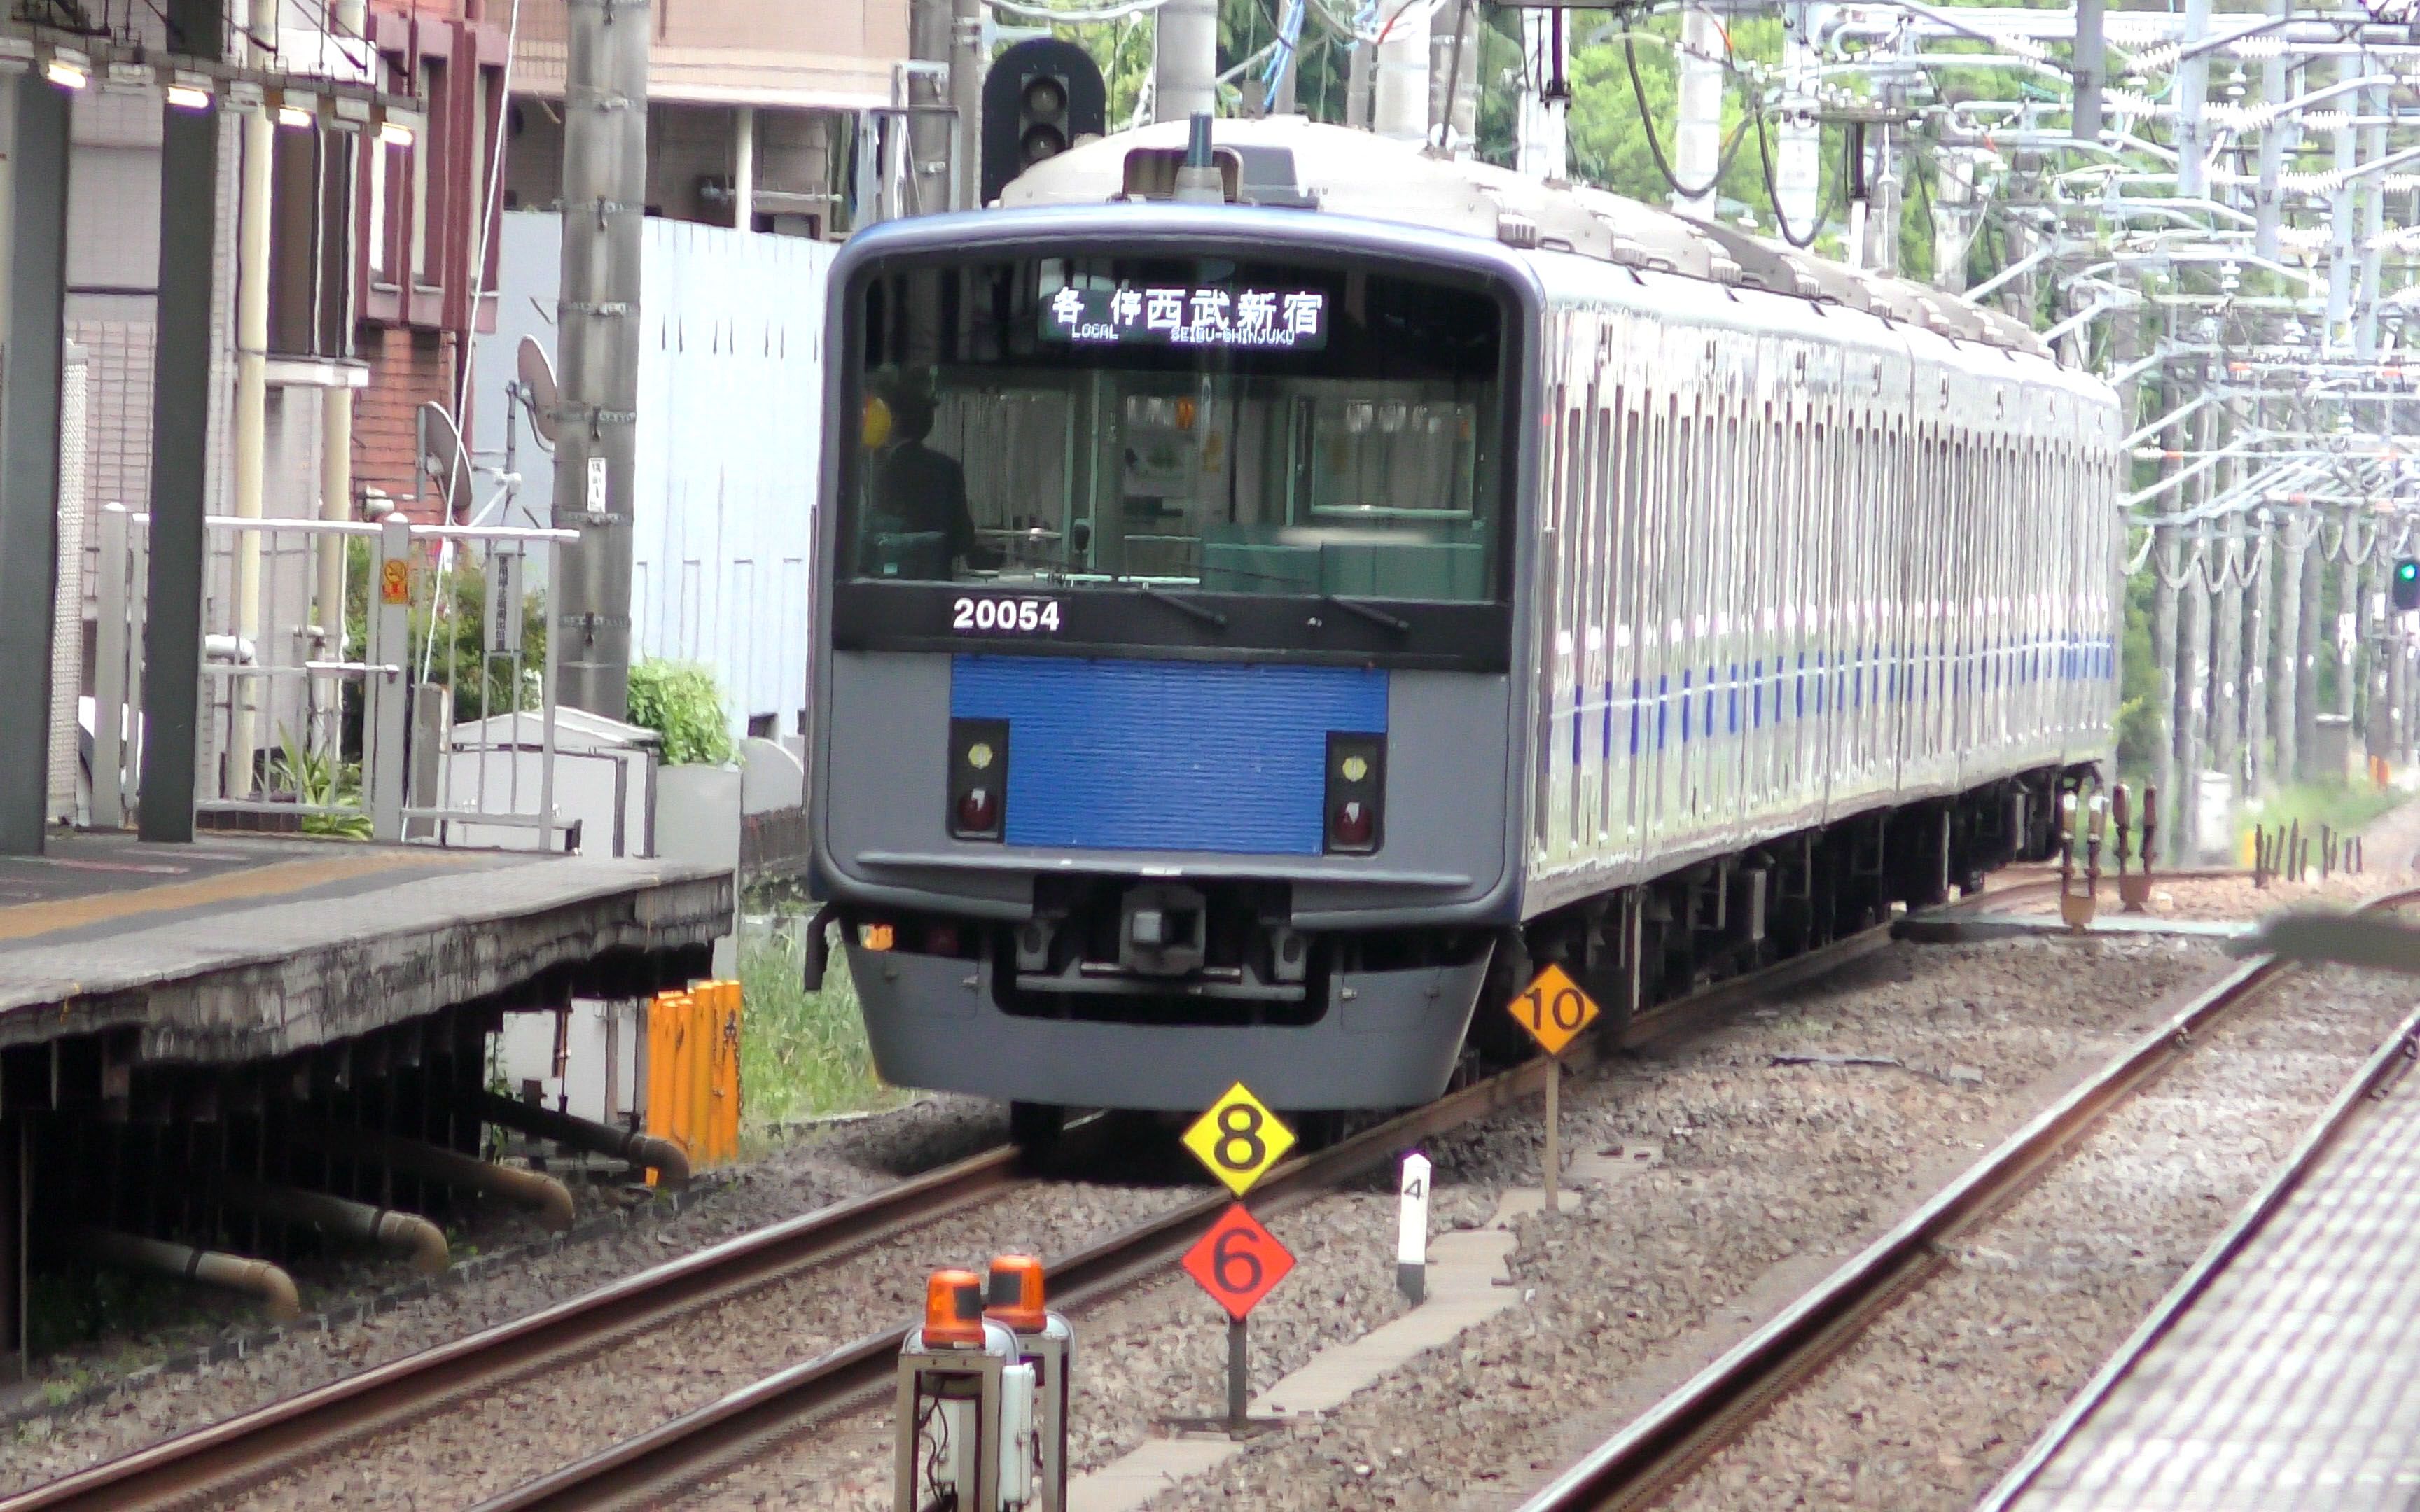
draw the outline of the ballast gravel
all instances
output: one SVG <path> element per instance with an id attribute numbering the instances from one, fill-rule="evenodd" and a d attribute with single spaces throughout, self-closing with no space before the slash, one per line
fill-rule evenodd
<path id="1" fill-rule="evenodd" d="M 304 1324 L 278 1332 L 258 1349 L 195 1369 L 159 1370 L 156 1360 L 192 1346 L 189 1336 L 123 1338 L 47 1364 L 48 1383 L 89 1398 L 66 1409 L 27 1413 L 0 1426 L 0 1489 L 18 1489 L 523 1315 L 664 1261 L 997 1144 L 1005 1136 L 1004 1116 L 991 1103 L 940 1097 L 870 1119 L 805 1133 L 736 1171 L 675 1217 L 659 1218 L 643 1206 L 628 1222 L 556 1245 L 519 1220 L 499 1221 L 477 1230 L 488 1245 L 537 1242 L 524 1256 L 472 1281 L 452 1280 L 370 1316 L 323 1328 Z M 305 1304 L 315 1308 L 360 1303 L 392 1282 L 392 1267 L 365 1260 L 332 1273 Z M 228 1303 L 215 1333 L 222 1337 L 258 1336 L 259 1319 L 240 1304 Z"/>
<path id="2" fill-rule="evenodd" d="M 2235 1012 L 2189 1057 L 2103 1120 L 2082 1149 L 1949 1255 L 1947 1266 L 1884 1317 L 1848 1352 L 1714 1458 L 1666 1505 L 1679 1512 L 1744 1508 L 1854 1507 L 1916 1512 L 1969 1508 L 2008 1469 L 2266 1180 L 2283 1156 L 2420 996 L 2409 981 L 2333 970 L 2289 980 Z"/>
<path id="3" fill-rule="evenodd" d="M 838 1263 L 675 1318 L 573 1363 L 488 1391 L 374 1438 L 227 1504 L 262 1511 L 335 1505 L 426 1512 L 470 1505 L 560 1464 L 568 1463 L 786 1366 L 922 1315 L 924 1276 L 939 1265 L 975 1265 L 1001 1250 L 1055 1253 L 1077 1246 L 1189 1197 L 1183 1188 L 1064 1183 L 1035 1186 L 895 1237 Z"/>
<path id="4" fill-rule="evenodd" d="M 1960 947 L 1890 946 L 1817 984 L 1668 1049 L 1623 1058 L 1565 1090 L 1565 1150 L 1621 1150 L 1636 1161 L 1617 1190 L 1592 1185 L 1560 1214 L 1520 1219 L 1512 1277 L 1526 1302 L 1357 1395 L 1326 1420 L 1268 1435 L 1210 1474 L 1162 1494 L 1154 1508 L 1454 1507 L 1467 1491 L 1526 1486 L 1566 1454 L 1563 1419 L 1626 1378 L 1660 1346 L 1717 1315 L 1776 1261 L 1846 1252 L 1913 1206 L 1980 1148 L 2149 1023 L 2161 1001 L 2211 980 L 2226 964 L 2210 942 L 2135 935 L 2077 942 L 2020 939 Z M 1224 1397 L 1224 1315 L 1181 1276 L 1077 1317 L 1078 1360 L 1071 1460 L 1079 1472 L 1116 1458 L 1175 1416 L 1214 1414 Z M 1374 1190 L 1325 1199 L 1271 1225 L 1306 1263 L 1253 1314 L 1253 1385 L 1264 1389 L 1329 1341 L 1356 1337 L 1401 1312 L 1393 1286 L 1393 1198 Z M 881 1508 L 890 1505 L 890 1414 L 886 1405 L 701 1489 L 686 1506 Z M 1507 1187 L 1535 1184 L 1542 1141 L 1534 1103 L 1433 1141 L 1437 1227 L 1481 1222 Z"/>

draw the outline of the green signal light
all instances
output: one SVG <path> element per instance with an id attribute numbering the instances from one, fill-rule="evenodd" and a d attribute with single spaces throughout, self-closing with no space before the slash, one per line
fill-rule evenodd
<path id="1" fill-rule="evenodd" d="M 2399 580 L 2410 582 L 2420 579 L 2420 563 L 2405 562 L 2398 564 L 2397 571 Z"/>

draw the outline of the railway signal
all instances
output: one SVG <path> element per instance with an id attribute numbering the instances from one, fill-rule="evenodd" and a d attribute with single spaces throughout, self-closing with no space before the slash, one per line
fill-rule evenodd
<path id="1" fill-rule="evenodd" d="M 1548 1071 L 1544 1098 L 1544 1148 L 1542 1181 L 1544 1206 L 1549 1211 L 1559 1210 L 1560 1054 L 1601 1013 L 1598 1006 L 1560 966 L 1550 962 L 1507 1007 L 1512 1017 L 1547 1054 Z"/>
<path id="2" fill-rule="evenodd" d="M 2397 562 L 2393 571 L 2393 601 L 2397 610 L 2408 612 L 2420 609 L 2420 561 L 2407 559 Z"/>
<path id="3" fill-rule="evenodd" d="M 1203 1425 L 1237 1433 L 1247 1430 L 1248 1370 L 1247 1316 L 1295 1265 L 1292 1255 L 1239 1201 L 1230 1206 L 1183 1257 L 1182 1266 L 1229 1315 L 1228 1412 L 1225 1420 Z M 1182 1142 L 1240 1199 L 1295 1143 L 1295 1134 L 1239 1081 L 1219 1097 L 1185 1133 Z"/>
<path id="4" fill-rule="evenodd" d="M 1100 70 L 1081 46 L 1060 39 L 1037 38 L 1015 44 L 991 64 L 983 85 L 981 141 L 981 202 L 986 205 L 998 198 L 1003 186 L 1029 167 L 1064 151 L 1086 138 L 1102 135 L 1107 129 L 1106 90 Z"/>
<path id="5" fill-rule="evenodd" d="M 1224 1420 L 1192 1426 L 1221 1427 L 1233 1434 L 1248 1431 L 1249 1367 L 1247 1319 L 1249 1313 L 1295 1266 L 1294 1256 L 1239 1202 L 1231 1205 L 1182 1258 L 1182 1266 L 1229 1315 L 1227 1413 Z"/>
<path id="6" fill-rule="evenodd" d="M 1240 1197 L 1295 1144 L 1295 1134 L 1239 1081 L 1223 1093 L 1182 1135 L 1183 1142 L 1236 1196 Z"/>
<path id="7" fill-rule="evenodd" d="M 1253 1308 L 1289 1273 L 1296 1262 L 1289 1250 L 1241 1203 L 1231 1205 L 1183 1257 L 1182 1266 L 1228 1313 L 1233 1324 L 1240 1325 Z"/>

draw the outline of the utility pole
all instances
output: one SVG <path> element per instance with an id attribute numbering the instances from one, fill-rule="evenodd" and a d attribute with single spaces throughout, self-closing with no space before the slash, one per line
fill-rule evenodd
<path id="1" fill-rule="evenodd" d="M 2177 714 L 2180 689 L 2179 643 L 2180 531 L 2176 525 L 2164 522 L 2154 527 L 2150 561 L 2154 576 L 2153 648 L 2159 674 L 2159 691 L 2153 709 L 2156 717 L 2152 779 L 2164 810 L 2158 817 L 2159 827 L 2173 838 L 2180 833 L 2175 826 L 2175 816 L 2180 810 L 2177 786 Z"/>
<path id="2" fill-rule="evenodd" d="M 2270 768 L 2266 748 L 2269 736 L 2268 670 L 2271 660 L 2273 587 L 2279 552 L 2276 547 L 2276 531 L 2266 509 L 2256 514 L 2249 640 L 2244 657 L 2245 793 L 2247 798 L 2267 790 Z"/>
<path id="3" fill-rule="evenodd" d="M 2102 88 L 2105 82 L 2106 55 L 2103 35 L 2105 0 L 2077 0 L 2073 58 L 2073 86 L 2071 134 L 2081 142 L 2097 142 L 2101 132 Z"/>
<path id="4" fill-rule="evenodd" d="M 2243 586 L 2248 558 L 2242 513 L 2229 513 L 2223 522 L 2214 621 L 2215 662 L 2211 688 L 2210 766 L 2239 784 L 2238 798 L 2249 795 L 2240 758 L 2241 705 L 2239 696 L 2244 607 Z"/>
<path id="5" fill-rule="evenodd" d="M 1199 114 L 1216 114 L 1216 53 L 1218 23 L 1217 0 L 1165 0 L 1156 14 L 1154 118 L 1160 121 L 1185 121 Z M 1417 4 L 1396 20 L 1399 31 L 1417 10 L 1421 23 L 1418 32 L 1425 84 L 1426 9 Z M 962 8 L 973 9 L 979 0 L 956 0 Z"/>
<path id="6" fill-rule="evenodd" d="M 1426 6 L 1410 2 L 1390 16 L 1384 40 L 1376 47 L 1371 119 L 1372 129 L 1379 134 L 1401 142 L 1425 142 L 1430 125 L 1428 76 L 1430 19 Z"/>
<path id="7" fill-rule="evenodd" d="M 2356 711 L 2355 653 L 2359 642 L 2360 607 L 2360 566 L 2355 560 L 2354 542 L 2358 513 L 2349 506 L 2344 512 L 2340 527 L 2338 558 L 2338 609 L 2336 630 L 2338 670 L 2336 713 L 2350 720 Z"/>
<path id="8" fill-rule="evenodd" d="M 954 119 L 939 114 L 939 107 L 950 104 L 938 72 L 950 62 L 953 0 L 909 0 L 909 47 L 911 59 L 922 66 L 908 72 L 904 103 L 910 109 L 906 127 L 910 161 L 908 178 L 912 197 L 911 214 L 934 213 L 950 208 L 955 182 L 953 167 L 956 151 Z"/>
<path id="9" fill-rule="evenodd" d="M 953 0 L 948 71 L 949 100 L 955 114 L 952 153 L 954 186 L 951 202 L 952 209 L 964 210 L 981 208 L 981 140 L 983 83 L 988 60 L 985 54 L 983 0 Z M 1156 98 L 1163 118 L 1167 118 L 1168 101 L 1164 76 Z M 1157 36 L 1164 40 L 1171 22 L 1163 9 Z M 1197 4 L 1200 0 L 1171 0 L 1168 8 Z M 1212 8 L 1215 23 L 1215 0 L 1207 0 Z"/>
<path id="10" fill-rule="evenodd" d="M 2296 639 L 2298 662 L 2295 704 L 2297 762 L 2292 776 L 2295 781 L 2308 780 L 2314 772 L 2319 708 L 2318 665 L 2321 639 L 2323 532 L 2316 513 L 2311 518 L 2309 548 L 2303 553 L 2299 627 Z"/>
<path id="11" fill-rule="evenodd" d="M 2180 659 L 2184 687 L 2180 715 L 2180 766 L 2181 810 L 2180 839 L 2192 838 L 2177 849 L 2177 855 L 2198 854 L 2202 843 L 2201 816 L 2206 771 L 2205 744 L 2208 721 L 2211 607 L 2208 528 L 2206 523 L 2195 527 L 2191 563 L 2186 569 L 2180 597 Z"/>
<path id="12" fill-rule="evenodd" d="M 557 328 L 561 368 L 553 524 L 581 533 L 565 556 L 555 623 L 561 702 L 610 718 L 626 718 L 631 650 L 632 527 L 642 259 L 645 206 L 650 0 L 566 0 L 568 33 L 565 108 L 562 272 Z"/>
<path id="13" fill-rule="evenodd" d="M 2177 73 L 2178 106 L 2177 148 L 2179 153 L 2177 193 L 2182 199 L 2197 199 L 2205 193 L 2206 176 L 2204 160 L 2207 149 L 2204 121 L 2209 65 L 2207 53 L 2196 53 L 2179 64 Z M 2188 48 L 2202 39 L 2208 30 L 2212 0 L 2185 0 L 2184 39 Z"/>
<path id="14" fill-rule="evenodd" d="M 1678 68 L 1678 89 L 1673 168 L 1683 186 L 1707 186 L 1702 193 L 1688 194 L 1676 188 L 1670 197 L 1674 211 L 1699 220 L 1712 220 L 1717 212 L 1720 192 L 1715 180 L 1719 162 L 1724 93 L 1722 65 L 1723 39 L 1720 21 L 1702 6 L 1691 6 L 1683 10 Z"/>
<path id="15" fill-rule="evenodd" d="M 1545 12 L 1526 8 L 1520 11 L 1524 59 L 1523 83 L 1516 113 L 1516 170 L 1529 177 L 1544 180 L 1568 179 L 1566 120 L 1568 87 L 1564 75 L 1563 42 L 1563 10 Z"/>
<path id="16" fill-rule="evenodd" d="M 2308 524 L 2300 509 L 2286 513 L 2279 534 L 2283 548 L 2277 568 L 2278 604 L 2273 631 L 2276 646 L 2275 673 L 2271 687 L 2274 754 L 2272 769 L 2276 782 L 2288 786 L 2299 779 L 2301 765 L 2300 737 L 2304 727 L 2299 714 L 2305 564 L 2310 544 Z"/>
<path id="17" fill-rule="evenodd" d="M 1815 236 L 1821 210 L 1821 128 L 1816 119 L 1814 94 L 1820 61 L 1808 35 L 1807 0 L 1787 0 L 1783 7 L 1783 116 L 1775 141 L 1776 208 L 1784 236 L 1809 242 Z"/>

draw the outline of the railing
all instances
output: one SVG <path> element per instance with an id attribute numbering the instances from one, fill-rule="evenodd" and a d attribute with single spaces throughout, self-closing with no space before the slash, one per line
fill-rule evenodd
<path id="1" fill-rule="evenodd" d="M 198 815 L 353 838 L 459 842 L 468 826 L 491 844 L 500 832 L 527 831 L 537 849 L 555 850 L 564 827 L 554 810 L 556 651 L 542 610 L 526 603 L 534 586 L 552 583 L 558 547 L 578 537 L 568 531 L 417 525 L 393 514 L 381 522 L 208 517 L 194 803 Z M 101 512 L 96 570 L 96 655 L 91 823 L 118 827 L 138 797 L 149 516 L 111 503 Z"/>

